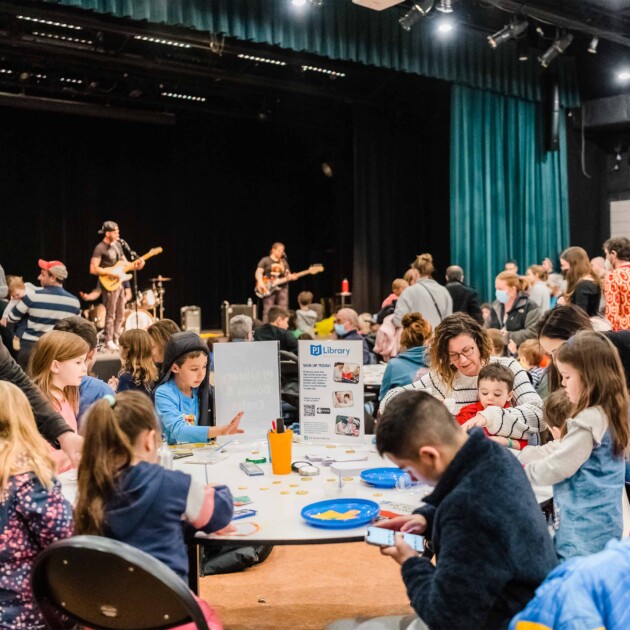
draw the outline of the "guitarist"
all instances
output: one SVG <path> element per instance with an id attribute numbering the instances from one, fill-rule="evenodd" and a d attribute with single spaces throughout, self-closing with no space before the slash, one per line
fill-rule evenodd
<path id="1" fill-rule="evenodd" d="M 291 280 L 296 280 L 297 274 L 291 274 L 285 252 L 285 247 L 283 243 L 277 242 L 272 245 L 269 255 L 262 258 L 258 263 L 255 274 L 257 288 L 262 292 L 266 292 L 264 279 L 277 280 L 285 277 Z M 269 295 L 263 298 L 263 311 L 262 318 L 263 322 L 267 322 L 269 310 L 275 305 L 285 310 L 288 310 L 288 285 L 284 284 L 278 290 L 274 291 Z"/>
<path id="2" fill-rule="evenodd" d="M 106 268 L 112 267 L 121 260 L 126 260 L 120 241 L 120 233 L 118 224 L 113 221 L 105 221 L 98 233 L 104 235 L 103 239 L 94 249 L 90 263 L 90 274 L 98 276 L 106 274 Z M 124 295 L 125 289 L 122 285 L 117 289 L 109 292 L 103 285 L 102 290 L 102 301 L 106 309 L 104 336 L 104 345 L 111 350 L 118 350 L 117 340 L 120 334 L 122 325 L 125 299 Z M 134 268 L 139 269 L 145 266 L 145 261 L 140 258 L 134 262 Z"/>

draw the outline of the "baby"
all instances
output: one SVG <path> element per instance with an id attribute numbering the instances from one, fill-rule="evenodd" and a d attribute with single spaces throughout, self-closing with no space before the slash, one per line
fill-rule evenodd
<path id="1" fill-rule="evenodd" d="M 498 363 L 493 362 L 482 368 L 478 377 L 478 393 L 479 401 L 463 407 L 456 416 L 457 421 L 461 425 L 488 407 L 493 406 L 504 408 L 510 407 L 510 402 L 513 397 L 514 375 L 510 369 Z M 484 429 L 487 435 L 501 444 L 517 450 L 523 449 L 528 443 L 528 439 L 516 439 L 497 436 L 492 436 Z"/>

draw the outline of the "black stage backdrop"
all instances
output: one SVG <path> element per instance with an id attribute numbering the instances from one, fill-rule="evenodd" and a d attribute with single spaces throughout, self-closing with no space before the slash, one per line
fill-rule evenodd
<path id="1" fill-rule="evenodd" d="M 201 306 L 204 327 L 219 327 L 221 302 L 244 303 L 252 294 L 255 264 L 275 240 L 284 241 L 292 268 L 299 271 L 312 263 L 322 263 L 327 271 L 294 283 L 291 294 L 291 307 L 299 290 L 311 289 L 317 298 L 333 296 L 346 276 L 350 281 L 355 307 L 376 312 L 394 277 L 402 275 L 415 254 L 428 249 L 436 256 L 439 280 L 449 259 L 448 200 L 448 89 L 440 89 L 419 115 L 367 110 L 356 105 L 338 106 L 332 111 L 322 108 L 321 118 L 304 121 L 261 121 L 198 113 L 180 114 L 175 126 L 161 126 L 48 113 L 3 109 L 0 127 L 0 203 L 3 211 L 0 235 L 0 262 L 7 273 L 18 274 L 37 284 L 37 258 L 60 259 L 69 266 L 68 290 L 74 293 L 93 288 L 96 279 L 88 274 L 89 261 L 102 221 L 111 219 L 120 223 L 122 236 L 140 254 L 161 245 L 165 253 L 149 260 L 139 279 L 140 290 L 150 288 L 149 278 L 161 274 L 175 279 L 166 285 L 166 315 L 179 322 L 179 307 L 193 304 Z M 333 177 L 326 176 L 320 166 L 325 161 L 333 167 Z"/>

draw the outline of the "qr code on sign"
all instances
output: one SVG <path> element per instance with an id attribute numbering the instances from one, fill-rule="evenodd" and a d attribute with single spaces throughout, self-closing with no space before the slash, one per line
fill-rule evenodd
<path id="1" fill-rule="evenodd" d="M 304 416 L 309 417 L 314 417 L 315 415 L 315 405 L 313 404 L 307 404 L 309 405 L 304 405 Z"/>

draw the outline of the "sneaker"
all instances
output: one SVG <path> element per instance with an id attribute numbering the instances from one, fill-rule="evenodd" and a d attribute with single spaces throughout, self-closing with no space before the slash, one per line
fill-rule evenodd
<path id="1" fill-rule="evenodd" d="M 114 341 L 110 340 L 106 342 L 105 347 L 109 350 L 114 351 L 118 351 L 119 347 L 118 346 Z"/>

